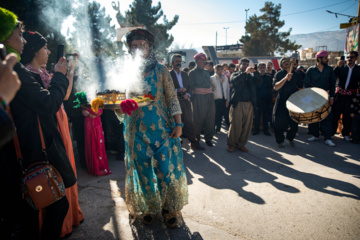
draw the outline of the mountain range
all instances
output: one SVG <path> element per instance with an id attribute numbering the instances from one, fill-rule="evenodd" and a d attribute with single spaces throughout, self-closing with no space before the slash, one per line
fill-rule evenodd
<path id="1" fill-rule="evenodd" d="M 345 28 L 341 30 L 334 31 L 318 32 L 307 34 L 300 34 L 290 35 L 289 38 L 292 41 L 296 41 L 296 43 L 302 45 L 301 49 L 309 48 L 313 48 L 315 52 L 319 46 L 327 46 L 327 51 L 343 51 L 344 49 L 345 44 L 346 40 L 346 33 Z M 325 48 L 319 48 L 322 50 Z"/>

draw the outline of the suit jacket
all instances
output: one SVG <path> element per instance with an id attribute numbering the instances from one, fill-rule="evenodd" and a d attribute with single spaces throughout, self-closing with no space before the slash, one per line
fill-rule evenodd
<path id="1" fill-rule="evenodd" d="M 342 67 L 336 67 L 334 71 L 335 74 L 338 79 L 337 80 L 337 86 L 343 89 L 345 89 L 345 86 L 349 70 L 349 66 L 346 65 Z M 347 89 L 356 89 L 360 88 L 360 65 L 359 67 L 356 63 L 353 69 Z"/>
<path id="2" fill-rule="evenodd" d="M 181 75 L 183 84 L 183 87 L 187 89 L 186 93 L 190 94 L 189 89 L 189 77 L 187 73 L 183 71 L 181 71 Z M 172 77 L 175 88 L 175 89 L 179 89 L 180 87 L 176 74 L 175 70 L 173 69 L 170 73 L 171 77 Z"/>

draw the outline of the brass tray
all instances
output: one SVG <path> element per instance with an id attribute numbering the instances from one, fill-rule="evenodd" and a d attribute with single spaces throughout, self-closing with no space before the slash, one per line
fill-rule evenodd
<path id="1" fill-rule="evenodd" d="M 107 109 L 111 110 L 120 109 L 120 105 L 119 103 L 117 104 L 109 104 L 105 103 L 104 106 L 105 107 L 99 107 L 99 109 Z M 148 106 L 149 105 L 153 103 L 154 101 L 155 100 L 151 100 L 149 101 L 137 103 L 139 108 L 142 107 Z M 90 103 L 85 105 L 86 107 L 91 108 L 91 104 Z"/>

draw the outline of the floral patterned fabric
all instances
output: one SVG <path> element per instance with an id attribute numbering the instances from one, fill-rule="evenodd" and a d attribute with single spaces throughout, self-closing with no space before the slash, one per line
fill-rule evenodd
<path id="1" fill-rule="evenodd" d="M 126 151 L 125 153 L 126 175 L 126 186 L 125 193 L 127 206 L 130 214 L 153 214 L 161 212 L 162 209 L 166 209 L 172 212 L 180 211 L 188 202 L 188 193 L 186 176 L 183 161 L 183 155 L 179 138 L 169 138 L 175 124 L 173 116 L 182 113 L 169 72 L 165 66 L 158 64 L 144 80 L 145 84 L 145 92 L 151 92 L 155 98 L 153 104 L 135 110 L 131 115 L 117 115 L 120 120 L 124 122 L 124 134 Z"/>

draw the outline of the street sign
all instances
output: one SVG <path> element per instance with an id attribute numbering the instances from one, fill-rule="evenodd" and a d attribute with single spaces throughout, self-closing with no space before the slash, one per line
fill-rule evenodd
<path id="1" fill-rule="evenodd" d="M 350 27 L 356 24 L 350 23 L 341 23 L 340 25 L 340 29 L 342 29 Z"/>
<path id="2" fill-rule="evenodd" d="M 340 29 L 347 28 L 357 24 L 357 17 L 354 17 L 350 19 L 348 23 L 341 23 L 340 25 Z"/>
<path id="3" fill-rule="evenodd" d="M 240 44 L 236 44 L 234 45 L 228 45 L 220 46 L 216 46 L 216 51 L 234 50 L 238 50 L 242 49 L 242 46 L 244 45 Z"/>

